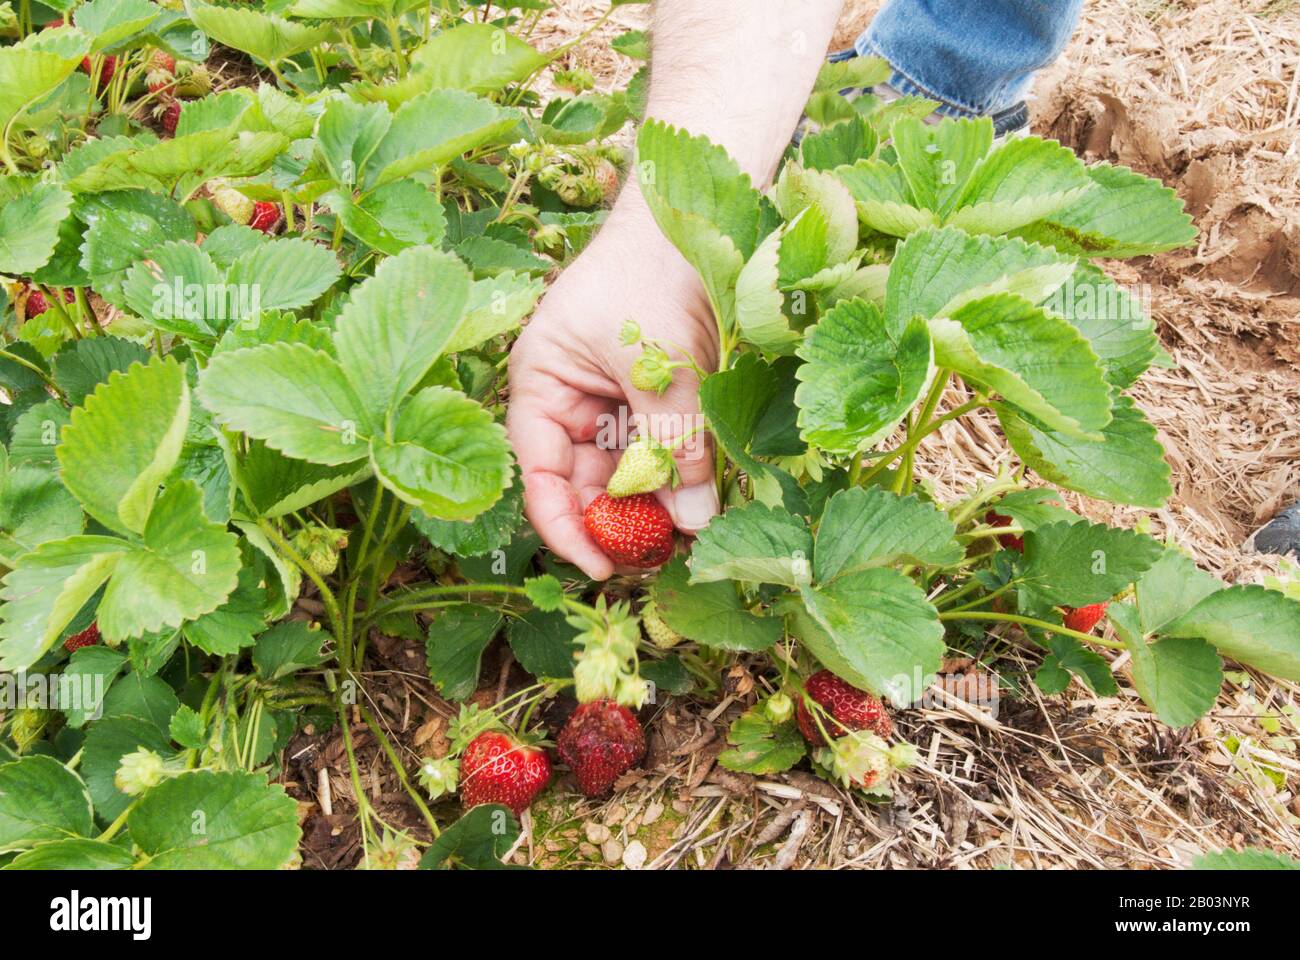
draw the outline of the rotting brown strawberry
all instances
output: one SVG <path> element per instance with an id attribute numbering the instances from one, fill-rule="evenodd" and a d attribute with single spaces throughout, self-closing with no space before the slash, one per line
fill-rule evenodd
<path id="1" fill-rule="evenodd" d="M 1078 608 L 1068 607 L 1062 607 L 1064 624 L 1069 629 L 1085 633 L 1091 632 L 1105 614 L 1108 604 L 1108 600 L 1098 603 Z"/>
<path id="2" fill-rule="evenodd" d="M 828 670 L 822 670 L 812 675 L 805 683 L 805 692 L 829 714 L 829 718 L 823 718 L 822 724 L 833 740 L 850 731 L 869 730 L 882 738 L 888 737 L 892 729 L 892 722 L 881 700 L 869 693 L 852 686 Z M 826 743 L 816 719 L 801 697 L 796 699 L 796 719 L 801 732 L 810 745 L 820 746 Z"/>
<path id="3" fill-rule="evenodd" d="M 63 645 L 68 652 L 72 653 L 83 647 L 97 644 L 101 642 L 101 635 L 96 622 L 92 622 L 89 627 L 65 639 Z"/>
<path id="4" fill-rule="evenodd" d="M 1022 536 L 1013 534 L 1002 534 L 997 537 L 998 541 L 1005 548 L 1024 553 L 1024 540 Z M 994 526 L 1009 526 L 1014 524 L 1013 518 L 990 510 L 986 515 L 985 522 Z"/>
<path id="5" fill-rule="evenodd" d="M 257 201 L 254 205 L 253 213 L 248 225 L 266 234 L 272 234 L 277 230 L 281 222 L 281 214 L 279 205 L 270 201 Z"/>
<path id="6" fill-rule="evenodd" d="M 557 739 L 557 745 L 560 756 L 573 772 L 581 791 L 590 798 L 606 794 L 619 777 L 639 763 L 645 755 L 646 745 L 644 733 L 639 722 L 630 710 L 610 700 L 598 700 L 580 705 L 572 714 Z"/>
<path id="7" fill-rule="evenodd" d="M 498 803 L 509 807 L 518 817 L 550 782 L 551 764 L 544 750 L 523 744 L 500 730 L 490 730 L 476 736 L 467 746 L 460 760 L 460 795 L 463 806 L 467 809 L 486 803 Z"/>
<path id="8" fill-rule="evenodd" d="M 584 514 L 585 527 L 598 545 L 615 563 L 630 567 L 651 568 L 662 565 L 673 555 L 674 529 L 671 517 L 665 507 L 650 493 L 614 498 L 603 492 L 591 502 Z"/>

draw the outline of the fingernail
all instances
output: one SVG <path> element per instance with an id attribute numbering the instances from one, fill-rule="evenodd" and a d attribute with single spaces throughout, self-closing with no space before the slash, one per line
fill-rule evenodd
<path id="1" fill-rule="evenodd" d="M 694 532 L 706 526 L 714 515 L 719 512 L 719 503 L 715 485 L 711 481 L 681 488 L 675 493 L 673 502 L 675 519 L 678 527 L 687 532 Z"/>

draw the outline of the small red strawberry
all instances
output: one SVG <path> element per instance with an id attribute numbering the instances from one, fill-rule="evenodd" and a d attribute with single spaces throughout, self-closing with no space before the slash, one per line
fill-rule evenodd
<path id="1" fill-rule="evenodd" d="M 175 58 L 161 49 L 154 51 L 148 65 L 148 70 L 146 74 L 146 84 L 151 93 L 158 94 L 172 86 L 175 82 Z"/>
<path id="2" fill-rule="evenodd" d="M 65 639 L 63 646 L 71 654 L 82 647 L 98 644 L 102 639 L 96 622 L 92 622 L 89 627 Z"/>
<path id="3" fill-rule="evenodd" d="M 174 136 L 182 113 L 182 102 L 174 99 L 166 103 L 161 115 L 161 124 L 165 133 L 169 136 Z"/>
<path id="4" fill-rule="evenodd" d="M 28 294 L 24 309 L 26 318 L 35 317 L 45 313 L 49 306 L 47 299 L 42 291 L 27 284 Z M 65 289 L 60 293 L 65 303 L 71 303 L 76 299 L 72 290 Z"/>
<path id="5" fill-rule="evenodd" d="M 271 201 L 259 201 L 255 203 L 253 213 L 248 225 L 266 234 L 275 233 L 281 222 L 280 206 Z"/>
<path id="6" fill-rule="evenodd" d="M 615 498 L 602 492 L 587 508 L 584 514 L 584 526 L 601 549 L 617 564 L 642 568 L 659 567 L 671 557 L 674 544 L 674 527 L 668 511 L 651 493 Z"/>
<path id="7" fill-rule="evenodd" d="M 998 541 L 1005 548 L 1024 553 L 1024 541 L 1022 536 L 1011 534 L 998 535 Z M 990 510 L 985 517 L 986 523 L 996 526 L 1009 526 L 1014 524 L 1013 518 Z"/>
<path id="8" fill-rule="evenodd" d="M 104 56 L 99 79 L 99 87 L 101 91 L 111 80 L 116 70 L 117 56 L 109 54 Z M 80 69 L 87 74 L 93 74 L 93 63 L 89 56 L 83 58 Z"/>
<path id="9" fill-rule="evenodd" d="M 630 710 L 610 700 L 598 700 L 580 705 L 572 714 L 557 739 L 559 755 L 572 770 L 583 793 L 591 798 L 607 793 L 618 778 L 641 761 L 646 752 L 646 741 L 641 725 Z"/>
<path id="10" fill-rule="evenodd" d="M 491 730 L 480 734 L 469 743 L 460 760 L 460 798 L 465 809 L 487 803 L 498 803 L 510 807 L 517 816 L 522 814 L 549 782 L 551 771 L 550 761 L 543 750 L 521 744 L 500 730 Z"/>
<path id="11" fill-rule="evenodd" d="M 1064 625 L 1069 629 L 1085 633 L 1090 633 L 1104 615 L 1108 606 L 1108 600 L 1103 602 L 1078 608 L 1068 607 L 1063 607 Z"/>
<path id="12" fill-rule="evenodd" d="M 805 682 L 805 692 L 830 715 L 830 719 L 822 717 L 822 724 L 834 740 L 849 731 L 870 730 L 883 739 L 888 737 L 892 729 L 892 722 L 882 702 L 875 696 L 852 686 L 829 671 L 823 670 L 816 673 Z M 798 725 L 805 739 L 814 746 L 825 745 L 825 740 L 814 716 L 800 697 L 796 701 L 796 717 Z"/>

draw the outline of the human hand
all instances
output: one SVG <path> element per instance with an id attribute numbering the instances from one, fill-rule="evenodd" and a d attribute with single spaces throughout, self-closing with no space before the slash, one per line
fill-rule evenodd
<path id="1" fill-rule="evenodd" d="M 696 430 L 674 453 L 682 485 L 657 492 L 681 532 L 696 533 L 718 510 L 712 449 L 700 422 L 697 376 L 688 367 L 675 369 L 672 384 L 662 396 L 632 388 L 628 374 L 642 347 L 622 343 L 619 333 L 626 319 L 637 322 L 645 339 L 676 344 L 707 371 L 717 366 L 717 332 L 704 291 L 694 271 L 659 231 L 638 197 L 621 201 L 600 233 L 554 284 L 512 349 L 507 427 L 523 473 L 525 513 L 548 547 L 595 579 L 607 579 L 616 568 L 586 532 L 582 516 L 585 507 L 603 491 L 617 464 L 630 425 L 665 443 Z M 684 359 L 669 347 L 673 360 Z"/>

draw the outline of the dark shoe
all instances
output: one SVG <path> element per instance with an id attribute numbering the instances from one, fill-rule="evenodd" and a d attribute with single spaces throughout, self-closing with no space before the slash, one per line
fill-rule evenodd
<path id="1" fill-rule="evenodd" d="M 1284 555 L 1289 554 L 1300 560 L 1300 501 L 1283 510 L 1267 524 L 1256 531 L 1243 543 L 1243 551 L 1247 553 L 1260 553 Z"/>

